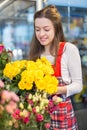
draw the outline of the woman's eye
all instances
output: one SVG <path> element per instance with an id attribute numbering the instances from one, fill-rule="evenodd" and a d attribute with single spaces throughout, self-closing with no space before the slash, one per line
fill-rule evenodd
<path id="1" fill-rule="evenodd" d="M 41 30 L 37 29 L 35 29 L 36 32 L 37 30 L 37 32 Z"/>
<path id="2" fill-rule="evenodd" d="M 47 32 L 51 30 L 49 29 L 43 29 L 43 31 Z M 35 29 L 36 33 L 37 32 L 41 31 L 41 29 Z"/>
<path id="3" fill-rule="evenodd" d="M 49 31 L 49 29 L 45 29 L 45 31 Z"/>

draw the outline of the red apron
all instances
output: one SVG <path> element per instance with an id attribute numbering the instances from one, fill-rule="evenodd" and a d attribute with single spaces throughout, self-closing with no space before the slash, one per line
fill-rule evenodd
<path id="1" fill-rule="evenodd" d="M 52 113 L 51 116 L 51 125 L 50 130 L 78 130 L 76 119 L 74 111 L 72 106 L 71 99 L 69 98 L 65 98 L 63 102 L 59 103 L 58 106 L 57 110 Z M 63 83 L 65 82 L 60 82 L 61 76 L 61 60 L 63 52 L 64 49 L 63 49 L 65 45 L 65 42 L 61 42 L 59 48 L 58 52 L 58 56 L 56 60 L 56 64 L 54 69 L 55 73 L 55 76 L 58 77 L 59 77 L 59 83 L 63 84 L 62 85 L 62 86 L 60 84 L 61 87 L 66 84 Z"/>

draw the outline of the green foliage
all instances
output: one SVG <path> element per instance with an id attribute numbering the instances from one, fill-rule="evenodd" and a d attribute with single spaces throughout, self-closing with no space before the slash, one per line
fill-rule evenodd
<path id="1" fill-rule="evenodd" d="M 10 51 L 6 51 L 6 50 L 5 48 L 2 52 L 1 54 L 0 52 L 0 79 L 3 75 L 3 70 L 6 64 L 7 63 L 11 61 L 12 57 L 12 52 Z"/>

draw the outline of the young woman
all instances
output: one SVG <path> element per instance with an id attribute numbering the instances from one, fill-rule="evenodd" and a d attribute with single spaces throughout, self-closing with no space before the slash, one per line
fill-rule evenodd
<path id="1" fill-rule="evenodd" d="M 63 102 L 58 105 L 58 110 L 53 112 L 51 116 L 51 125 L 50 130 L 78 130 L 78 128 L 75 115 L 72 104 L 70 98 L 70 96 L 75 94 L 81 92 L 82 88 L 82 74 L 80 57 L 79 52 L 76 46 L 68 42 L 66 42 L 64 37 L 63 30 L 61 22 L 61 18 L 60 14 L 55 6 L 51 5 L 49 5 L 47 6 L 41 10 L 36 12 L 34 16 L 34 35 L 30 46 L 29 59 L 34 61 L 38 58 L 44 56 L 52 63 L 55 73 L 55 75 L 58 79 L 60 82 L 58 89 L 58 92 L 56 93 L 55 94 L 62 97 L 63 98 Z"/>

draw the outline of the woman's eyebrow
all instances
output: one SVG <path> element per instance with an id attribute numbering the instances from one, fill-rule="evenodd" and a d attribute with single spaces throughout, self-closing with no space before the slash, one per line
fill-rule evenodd
<path id="1" fill-rule="evenodd" d="M 49 27 L 49 25 L 45 25 L 47 26 L 43 26 L 43 28 Z M 35 26 L 36 28 L 40 28 L 40 26 Z"/>

